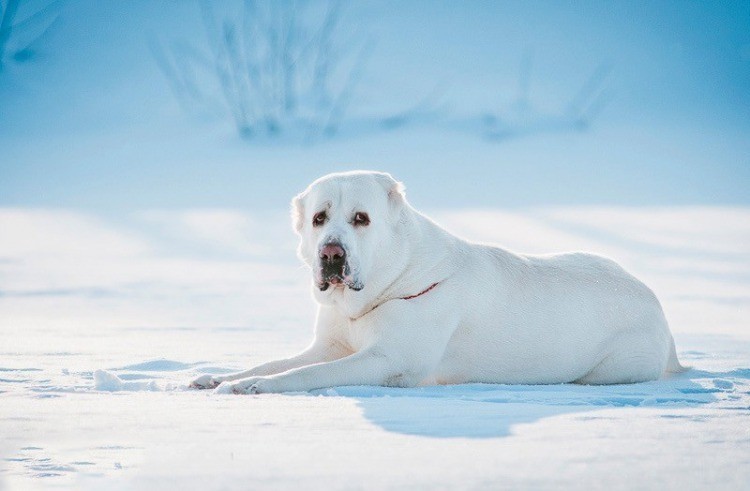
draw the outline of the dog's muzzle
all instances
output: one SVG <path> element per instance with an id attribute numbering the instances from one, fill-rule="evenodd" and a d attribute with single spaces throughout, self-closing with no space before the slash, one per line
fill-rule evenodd
<path id="1" fill-rule="evenodd" d="M 321 282 L 318 286 L 321 291 L 327 290 L 330 285 L 345 285 L 354 290 L 359 291 L 363 287 L 351 279 L 349 267 L 347 260 L 347 255 L 345 250 L 341 244 L 337 242 L 330 242 L 323 245 L 319 252 L 319 256 L 321 272 Z"/>

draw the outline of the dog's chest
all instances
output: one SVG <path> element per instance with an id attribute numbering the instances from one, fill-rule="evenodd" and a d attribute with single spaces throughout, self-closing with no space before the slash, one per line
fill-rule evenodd
<path id="1" fill-rule="evenodd" d="M 357 352 L 369 345 L 373 342 L 374 335 L 371 324 L 360 319 L 347 319 L 343 324 L 340 334 L 340 342 L 353 352 Z"/>

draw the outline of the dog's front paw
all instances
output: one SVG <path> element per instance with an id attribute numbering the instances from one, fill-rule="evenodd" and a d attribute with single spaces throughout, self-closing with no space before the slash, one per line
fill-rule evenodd
<path id="1" fill-rule="evenodd" d="M 221 377 L 213 375 L 206 374 L 196 378 L 190 383 L 189 387 L 196 389 L 213 389 L 219 386 L 223 381 Z"/>
<path id="2" fill-rule="evenodd" d="M 259 377 L 254 377 L 245 379 L 234 382 L 223 382 L 215 389 L 215 393 L 220 394 L 257 394 L 266 392 L 265 387 L 267 380 Z"/>

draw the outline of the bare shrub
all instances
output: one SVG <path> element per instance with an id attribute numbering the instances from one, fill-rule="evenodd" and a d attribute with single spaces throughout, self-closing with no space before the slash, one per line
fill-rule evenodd
<path id="1" fill-rule="evenodd" d="M 59 10 L 64 0 L 55 0 L 34 11 L 28 12 L 18 11 L 22 4 L 21 0 L 0 0 L 0 72 L 9 59 L 18 62 L 25 62 L 34 58 L 37 53 L 37 45 L 56 23 Z"/>
<path id="2" fill-rule="evenodd" d="M 207 41 L 207 47 L 185 42 L 176 42 L 167 47 L 153 39 L 151 46 L 156 61 L 181 105 L 190 112 L 217 114 L 217 106 L 228 112 L 241 136 L 248 138 L 262 135 L 273 136 L 289 131 L 302 132 L 308 139 L 334 134 L 346 116 L 355 90 L 363 74 L 374 43 L 359 32 L 349 33 L 349 39 L 345 39 L 341 29 L 342 5 L 338 0 L 328 3 L 322 12 L 306 3 L 262 1 L 244 1 L 235 16 L 220 15 L 211 3 L 201 3 L 201 18 Z"/>

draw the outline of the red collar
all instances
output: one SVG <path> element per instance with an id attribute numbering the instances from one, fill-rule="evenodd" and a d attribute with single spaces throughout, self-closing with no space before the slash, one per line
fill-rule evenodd
<path id="1" fill-rule="evenodd" d="M 427 293 L 434 288 L 440 283 L 436 282 L 424 290 L 419 293 L 412 295 L 404 297 L 401 297 L 401 299 L 406 300 L 413 299 L 418 297 Z"/>
<path id="2" fill-rule="evenodd" d="M 427 293 L 437 286 L 439 282 L 434 283 L 424 290 L 416 294 L 403 297 L 399 297 L 399 299 L 407 300 L 416 298 Z M 357 317 L 349 318 L 353 321 L 358 319 L 371 312 L 382 304 L 377 304 L 366 312 Z"/>

